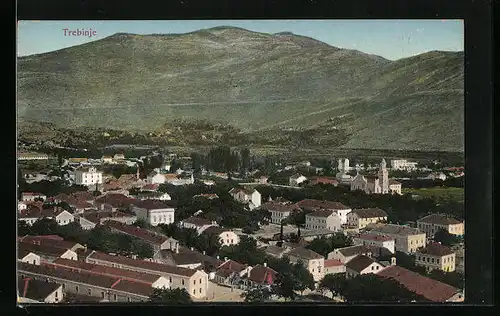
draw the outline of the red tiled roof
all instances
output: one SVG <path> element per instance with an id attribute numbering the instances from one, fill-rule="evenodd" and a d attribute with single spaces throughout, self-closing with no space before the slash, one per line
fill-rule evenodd
<path id="1" fill-rule="evenodd" d="M 146 200 L 136 200 L 132 202 L 133 206 L 140 208 L 149 210 L 156 209 L 161 209 L 172 208 L 174 203 L 172 201 L 168 201 Z"/>
<path id="2" fill-rule="evenodd" d="M 377 274 L 378 276 L 392 278 L 404 286 L 409 290 L 423 296 L 427 299 L 434 302 L 444 302 L 459 292 L 459 289 L 435 280 L 423 276 L 417 273 L 398 266 L 389 266 Z"/>
<path id="3" fill-rule="evenodd" d="M 320 184 L 318 183 L 327 184 L 337 184 L 338 182 L 339 181 L 334 178 L 324 177 L 312 177 L 308 179 L 311 184 Z"/>
<path id="4" fill-rule="evenodd" d="M 451 249 L 438 243 L 429 243 L 425 248 L 418 250 L 418 253 L 425 254 L 442 257 L 443 256 L 450 255 L 454 253 Z"/>
<path id="5" fill-rule="evenodd" d="M 212 223 L 212 222 L 206 219 L 198 217 L 193 216 L 186 219 L 182 220 L 182 222 L 192 224 L 198 226 L 211 225 Z"/>
<path id="6" fill-rule="evenodd" d="M 337 259 L 325 259 L 324 262 L 324 266 L 325 268 L 329 267 L 340 266 L 344 264 L 339 260 Z"/>
<path id="7" fill-rule="evenodd" d="M 106 261 L 106 262 L 115 263 L 134 268 L 144 269 L 148 270 L 162 273 L 178 275 L 183 276 L 190 277 L 195 274 L 198 270 L 188 269 L 189 268 L 176 267 L 158 263 L 142 260 L 138 260 L 125 257 L 117 255 L 116 256 L 103 253 L 99 252 L 94 252 L 87 259 L 91 259 Z"/>
<path id="8" fill-rule="evenodd" d="M 110 205 L 115 208 L 126 208 L 130 206 L 135 200 L 124 195 L 122 194 L 110 193 L 96 199 L 95 202 L 97 204 L 106 204 Z"/>
<path id="9" fill-rule="evenodd" d="M 41 209 L 38 209 L 40 208 L 34 206 L 28 205 L 29 206 L 25 209 L 20 211 L 18 217 L 21 218 L 40 218 L 42 215 Z"/>
<path id="10" fill-rule="evenodd" d="M 442 214 L 431 214 L 417 220 L 417 222 L 421 222 L 426 223 L 441 225 L 449 225 L 460 224 L 461 222 L 450 216 Z"/>
<path id="11" fill-rule="evenodd" d="M 395 180 L 391 179 L 389 179 L 389 185 L 401 185 L 401 183 Z"/>
<path id="12" fill-rule="evenodd" d="M 304 199 L 306 200 L 299 201 L 296 205 L 301 208 L 310 209 L 322 209 L 339 210 L 343 210 L 348 209 L 350 208 L 341 203 L 332 201 L 324 200 Z"/>
<path id="13" fill-rule="evenodd" d="M 276 277 L 277 273 L 276 271 L 268 267 L 265 267 L 261 265 L 256 265 L 251 269 L 249 273 L 249 277 L 248 277 L 251 281 L 262 284 L 273 284 Z"/>
<path id="14" fill-rule="evenodd" d="M 388 236 L 372 234 L 360 234 L 357 238 L 365 240 L 381 241 L 385 241 L 394 240 L 394 238 Z"/>
<path id="15" fill-rule="evenodd" d="M 58 289 L 62 285 L 52 282 L 46 282 L 30 278 L 24 278 L 18 277 L 18 284 L 19 288 L 18 289 L 20 296 L 26 298 L 38 301 L 43 301 L 51 294 Z"/>
<path id="16" fill-rule="evenodd" d="M 106 220 L 103 224 L 121 232 L 141 239 L 148 242 L 156 245 L 160 245 L 169 239 L 168 237 L 163 235 L 157 234 L 148 230 L 133 226 L 124 224 L 120 222 L 111 220 Z"/>
<path id="17" fill-rule="evenodd" d="M 235 261 L 230 259 L 220 265 L 217 269 L 220 270 L 226 270 L 236 272 L 240 272 L 247 268 L 247 265 L 244 265 L 239 263 Z"/>
<path id="18" fill-rule="evenodd" d="M 21 252 L 30 252 L 34 253 L 38 255 L 46 255 L 55 257 L 59 257 L 65 253 L 68 249 L 47 245 L 35 244 L 28 242 L 27 242 L 22 241 L 18 243 L 18 251 Z"/>
<path id="19" fill-rule="evenodd" d="M 317 210 L 307 214 L 306 215 L 306 216 L 313 217 L 325 217 L 325 218 L 330 216 L 336 212 L 332 210 Z"/>
<path id="20" fill-rule="evenodd" d="M 300 209 L 295 205 L 284 205 L 274 201 L 270 201 L 261 205 L 261 208 L 269 211 L 282 212 L 290 212 Z"/>
<path id="21" fill-rule="evenodd" d="M 147 184 L 141 188 L 143 189 L 141 190 L 158 190 L 156 189 L 160 186 L 157 184 Z"/>
<path id="22" fill-rule="evenodd" d="M 363 218 L 370 218 L 383 217 L 387 217 L 387 213 L 384 211 L 378 208 L 366 208 L 364 209 L 356 209 L 352 210 L 352 213 L 357 215 L 358 217 Z"/>
<path id="23" fill-rule="evenodd" d="M 133 281 L 146 283 L 151 285 L 155 282 L 160 278 L 160 274 L 155 274 L 140 272 L 124 269 L 112 267 L 101 265 L 93 264 L 85 262 L 66 259 L 62 258 L 57 258 L 53 263 L 58 265 L 75 268 L 92 272 L 99 274 L 129 279 Z"/>

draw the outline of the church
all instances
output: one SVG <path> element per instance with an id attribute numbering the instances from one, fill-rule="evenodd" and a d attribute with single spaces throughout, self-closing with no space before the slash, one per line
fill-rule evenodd
<path id="1" fill-rule="evenodd" d="M 385 159 L 382 159 L 378 173 L 376 176 L 364 176 L 358 173 L 351 182 L 351 191 L 357 190 L 361 190 L 368 194 L 397 194 L 401 195 L 401 183 L 389 178 L 388 175 L 387 165 Z"/>

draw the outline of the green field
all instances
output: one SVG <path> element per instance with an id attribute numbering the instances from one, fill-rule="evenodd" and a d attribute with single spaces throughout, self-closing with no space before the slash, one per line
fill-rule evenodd
<path id="1" fill-rule="evenodd" d="M 433 188 L 411 189 L 407 189 L 403 188 L 401 193 L 405 194 L 408 193 L 418 195 L 425 198 L 427 197 L 440 199 L 445 200 L 451 200 L 464 203 L 464 188 L 448 187 L 435 187 Z"/>

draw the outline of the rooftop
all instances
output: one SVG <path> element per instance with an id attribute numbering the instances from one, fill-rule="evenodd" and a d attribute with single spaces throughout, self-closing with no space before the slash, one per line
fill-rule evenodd
<path id="1" fill-rule="evenodd" d="M 288 256 L 292 256 L 310 260 L 319 259 L 325 258 L 323 256 L 313 251 L 306 248 L 300 247 L 290 250 L 286 255 Z"/>
<path id="2" fill-rule="evenodd" d="M 398 266 L 389 266 L 378 273 L 379 276 L 392 278 L 404 286 L 411 291 L 423 296 L 427 299 L 434 302 L 444 302 L 459 292 L 459 289 L 435 280 L 423 276 L 417 273 Z"/>
<path id="3" fill-rule="evenodd" d="M 140 208 L 149 210 L 158 209 L 165 209 L 174 207 L 174 202 L 170 201 L 166 201 L 148 200 L 136 200 L 132 202 L 133 206 Z"/>
<path id="4" fill-rule="evenodd" d="M 412 228 L 407 226 L 403 226 L 394 224 L 389 224 L 371 223 L 373 224 L 369 224 L 365 227 L 365 231 L 370 231 L 379 233 L 383 234 L 396 235 L 414 235 L 425 234 L 416 228 Z"/>
<path id="5" fill-rule="evenodd" d="M 417 220 L 417 222 L 421 222 L 425 223 L 441 225 L 449 225 L 460 224 L 461 222 L 452 217 L 442 214 L 431 214 Z"/>
<path id="6" fill-rule="evenodd" d="M 318 209 L 337 210 L 343 210 L 350 209 L 350 208 L 339 202 L 324 200 L 304 199 L 306 200 L 299 201 L 296 205 L 301 208 L 310 209 Z"/>
<path id="7" fill-rule="evenodd" d="M 369 247 L 361 245 L 354 245 L 356 246 L 352 246 L 336 249 L 338 251 L 344 256 L 349 257 L 362 254 L 371 253 L 371 249 Z"/>
<path id="8" fill-rule="evenodd" d="M 202 234 L 214 234 L 219 235 L 225 232 L 228 232 L 229 230 L 230 229 L 225 229 L 221 227 L 217 226 L 211 226 L 202 231 Z"/>
<path id="9" fill-rule="evenodd" d="M 212 223 L 212 222 L 206 219 L 198 217 L 193 216 L 186 219 L 182 220 L 182 222 L 192 224 L 198 226 L 211 225 Z"/>
<path id="10" fill-rule="evenodd" d="M 332 215 L 332 214 L 336 214 L 335 211 L 331 210 L 317 210 L 305 215 L 307 216 L 305 217 L 321 217 L 326 218 Z"/>
<path id="11" fill-rule="evenodd" d="M 190 277 L 198 271 L 191 269 L 171 266 L 163 264 L 142 260 L 138 260 L 125 257 L 117 255 L 116 256 L 103 253 L 99 252 L 94 252 L 87 258 L 105 261 L 112 263 L 116 263 L 131 267 L 142 269 L 146 269 L 152 271 L 168 274 L 177 275 L 186 277 Z"/>
<path id="12" fill-rule="evenodd" d="M 284 213 L 291 212 L 298 209 L 299 208 L 294 205 L 284 205 L 273 201 L 269 201 L 261 205 L 261 208 L 269 211 L 282 212 Z"/>
<path id="13" fill-rule="evenodd" d="M 153 244 L 160 245 L 169 239 L 167 236 L 162 235 L 152 232 L 148 230 L 133 226 L 122 223 L 117 221 L 111 220 L 106 220 L 103 224 L 108 226 L 123 233 L 136 237 Z"/>
<path id="14" fill-rule="evenodd" d="M 432 256 L 438 256 L 440 257 L 453 254 L 454 252 L 449 248 L 438 243 L 430 243 L 424 248 L 417 251 L 418 253 L 431 255 Z"/>
<path id="15" fill-rule="evenodd" d="M 324 262 L 324 266 L 325 268 L 338 266 L 342 266 L 343 264 L 340 260 L 336 259 L 325 259 Z"/>
<path id="16" fill-rule="evenodd" d="M 247 268 L 247 265 L 242 264 L 230 259 L 222 263 L 218 268 L 218 270 L 226 270 L 236 272 L 240 272 Z"/>
<path id="17" fill-rule="evenodd" d="M 387 241 L 394 240 L 394 238 L 392 237 L 382 235 L 372 234 L 368 234 L 364 233 L 357 236 L 354 238 L 357 238 L 365 240 L 380 241 L 382 242 Z"/>
<path id="18" fill-rule="evenodd" d="M 387 213 L 384 211 L 378 208 L 366 208 L 364 209 L 353 209 L 352 212 L 353 213 L 357 215 L 358 217 L 363 218 L 370 218 L 383 217 L 387 217 Z"/>
<path id="19" fill-rule="evenodd" d="M 22 237 L 21 241 L 22 243 L 26 243 L 37 244 L 43 246 L 47 246 L 59 248 L 67 250 L 79 245 L 78 243 L 50 238 L 45 238 L 42 236 L 32 236 L 29 235 Z"/>
<path id="20" fill-rule="evenodd" d="M 55 257 L 59 257 L 65 253 L 68 249 L 56 247 L 48 245 L 44 245 L 34 244 L 30 242 L 19 241 L 18 246 L 18 251 L 21 253 L 27 253 L 31 252 L 40 256 L 46 255 L 48 256 Z"/>
<path id="21" fill-rule="evenodd" d="M 27 277 L 24 278 L 18 277 L 18 292 L 20 296 L 26 298 L 38 301 L 43 301 L 51 294 L 58 289 L 62 285 L 52 282 L 48 282 L 42 281 Z"/>
<path id="22" fill-rule="evenodd" d="M 376 261 L 367 256 L 363 255 L 359 255 L 348 261 L 345 265 L 346 267 L 359 273 Z"/>
<path id="23" fill-rule="evenodd" d="M 264 266 L 259 264 L 255 266 L 250 270 L 248 278 L 249 279 L 254 282 L 262 284 L 273 284 L 275 278 L 277 274 L 278 273 L 274 270 L 268 267 L 264 267 Z"/>

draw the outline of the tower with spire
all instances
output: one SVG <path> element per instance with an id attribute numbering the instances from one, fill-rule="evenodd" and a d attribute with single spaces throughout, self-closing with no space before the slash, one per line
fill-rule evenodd
<path id="1" fill-rule="evenodd" d="M 383 157 L 381 164 L 380 163 L 380 168 L 378 174 L 379 182 L 382 194 L 387 194 L 389 190 L 389 183 L 387 165 L 385 160 Z"/>

